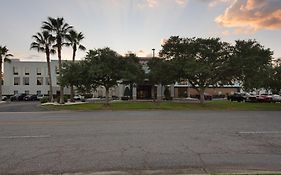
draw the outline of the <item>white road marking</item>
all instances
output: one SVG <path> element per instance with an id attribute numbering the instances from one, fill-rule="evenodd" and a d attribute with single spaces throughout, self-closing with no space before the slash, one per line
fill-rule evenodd
<path id="1" fill-rule="evenodd" d="M 240 134 L 281 134 L 281 131 L 243 131 L 241 132 L 237 132 Z"/>
<path id="2" fill-rule="evenodd" d="M 49 138 L 52 136 L 48 135 L 37 135 L 31 136 L 25 135 L 27 136 L 0 136 L 0 139 L 13 139 L 28 138 Z"/>

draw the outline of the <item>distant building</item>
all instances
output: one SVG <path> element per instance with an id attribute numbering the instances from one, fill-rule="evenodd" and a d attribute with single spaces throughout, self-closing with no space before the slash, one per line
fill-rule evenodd
<path id="1" fill-rule="evenodd" d="M 3 91 L 3 95 L 12 95 L 20 93 L 33 94 L 45 94 L 45 95 L 49 94 L 49 82 L 48 71 L 46 62 L 37 62 L 21 61 L 18 59 L 11 59 L 11 62 L 5 62 L 4 64 Z M 53 85 L 53 95 L 59 94 L 59 85 L 57 84 L 58 70 L 58 60 L 52 60 L 51 63 L 52 85 Z M 65 94 L 69 93 L 69 89 L 65 88 Z"/>
<path id="2" fill-rule="evenodd" d="M 47 64 L 46 62 L 37 62 L 21 61 L 18 59 L 12 59 L 10 63 L 4 62 L 3 95 L 8 95 L 8 96 L 20 93 L 33 94 L 40 94 L 49 95 L 49 82 Z M 110 89 L 109 93 L 110 97 L 120 97 L 126 96 L 125 91 L 131 92 L 134 100 L 139 99 L 152 99 L 153 97 L 158 98 L 164 97 L 164 93 L 165 89 L 163 86 L 150 84 L 149 81 L 145 81 L 143 84 L 135 85 L 132 88 L 128 85 L 119 84 L 117 87 Z M 197 91 L 186 81 L 186 82 L 177 83 L 166 87 L 170 90 L 171 97 L 176 98 L 182 98 L 190 96 L 194 96 L 198 95 Z M 234 86 L 211 87 L 206 89 L 206 93 L 210 95 L 217 96 L 232 94 L 241 90 L 240 85 L 232 85 Z M 58 75 L 58 60 L 51 60 L 51 70 L 53 90 L 53 95 L 59 95 L 60 91 L 59 92 Z M 140 57 L 139 60 L 142 65 L 145 72 L 148 73 L 149 71 L 147 64 L 148 60 L 152 58 L 148 57 Z M 94 93 L 93 91 L 93 97 L 105 97 L 105 89 L 102 87 L 98 87 Z M 69 88 L 65 88 L 64 93 L 68 95 L 70 94 Z"/>

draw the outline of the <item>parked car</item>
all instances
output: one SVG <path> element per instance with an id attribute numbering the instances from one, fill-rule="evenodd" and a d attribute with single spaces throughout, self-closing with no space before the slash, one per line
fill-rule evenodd
<path id="1" fill-rule="evenodd" d="M 7 96 L 2 96 L 2 101 L 6 101 L 8 99 Z"/>
<path id="2" fill-rule="evenodd" d="M 253 94 L 247 94 L 246 97 L 245 102 L 257 102 L 257 96 Z"/>
<path id="3" fill-rule="evenodd" d="M 262 94 L 258 96 L 257 97 L 257 102 L 267 102 L 268 103 L 273 102 L 273 100 L 272 95 L 266 94 Z"/>
<path id="4" fill-rule="evenodd" d="M 275 95 L 277 94 L 273 95 L 272 96 L 272 101 L 275 102 L 281 102 L 281 96 L 279 95 Z"/>
<path id="5" fill-rule="evenodd" d="M 228 100 L 233 101 L 238 101 L 239 102 L 246 101 L 247 97 L 247 94 L 245 93 L 241 93 L 237 92 L 232 95 L 228 96 Z"/>
<path id="6" fill-rule="evenodd" d="M 38 94 L 37 97 L 38 100 L 40 100 L 45 97 L 44 94 Z"/>
<path id="7" fill-rule="evenodd" d="M 73 97 L 75 101 L 81 101 L 79 100 L 83 101 L 85 98 L 85 97 L 80 95 L 77 95 Z"/>
<path id="8" fill-rule="evenodd" d="M 24 100 L 27 101 L 34 101 L 38 100 L 37 97 L 37 95 L 28 95 L 24 97 Z"/>
<path id="9" fill-rule="evenodd" d="M 13 101 L 23 101 L 25 96 L 28 94 L 23 94 L 25 93 L 21 94 L 17 94 L 13 96 L 10 98 L 12 102 Z"/>

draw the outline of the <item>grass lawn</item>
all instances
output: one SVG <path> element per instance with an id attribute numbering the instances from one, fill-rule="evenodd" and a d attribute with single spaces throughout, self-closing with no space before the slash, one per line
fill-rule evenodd
<path id="1" fill-rule="evenodd" d="M 204 104 L 194 103 L 172 102 L 163 102 L 159 103 L 147 102 L 133 102 L 121 101 L 112 103 L 108 106 L 102 103 L 86 103 L 82 104 L 64 105 L 45 105 L 44 107 L 51 110 L 108 110 L 256 110 L 277 111 L 281 111 L 281 103 L 244 103 L 224 101 L 215 101 L 207 102 Z"/>

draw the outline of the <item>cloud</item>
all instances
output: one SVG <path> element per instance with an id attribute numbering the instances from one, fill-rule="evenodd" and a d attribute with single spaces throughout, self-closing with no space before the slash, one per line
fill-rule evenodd
<path id="1" fill-rule="evenodd" d="M 164 4 L 170 3 L 178 5 L 183 7 L 187 4 L 188 0 L 143 0 L 137 4 L 138 7 L 142 9 L 146 7 L 150 8 L 154 8 Z"/>
<path id="2" fill-rule="evenodd" d="M 281 1 L 279 0 L 235 0 L 225 11 L 222 15 L 218 16 L 215 20 L 218 24 L 224 27 L 235 28 L 235 33 L 252 33 L 263 29 L 274 30 L 281 29 Z"/>
<path id="3" fill-rule="evenodd" d="M 187 4 L 187 0 L 176 0 L 176 3 L 181 6 L 185 6 Z"/>
<path id="4" fill-rule="evenodd" d="M 201 2 L 208 3 L 209 7 L 214 7 L 220 4 L 221 3 L 232 2 L 236 0 L 200 0 Z"/>

